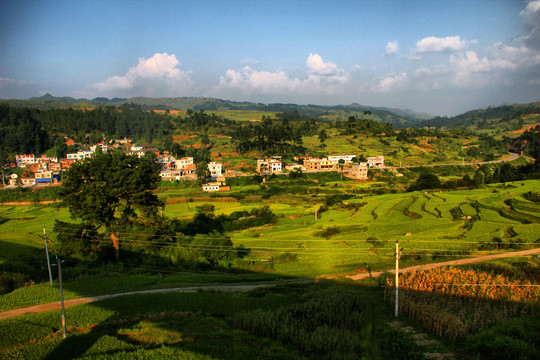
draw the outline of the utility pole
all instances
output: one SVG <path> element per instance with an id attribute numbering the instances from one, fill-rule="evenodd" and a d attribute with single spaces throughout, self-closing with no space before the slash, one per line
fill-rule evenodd
<path id="1" fill-rule="evenodd" d="M 66 326 L 65 313 L 64 301 L 63 294 L 62 275 L 61 270 L 61 265 L 62 261 L 56 256 L 57 263 L 59 276 L 59 282 L 60 294 L 61 304 L 62 322 L 63 338 L 65 339 L 67 336 Z"/>
<path id="2" fill-rule="evenodd" d="M 47 240 L 45 227 L 43 227 L 43 231 L 44 237 L 46 254 L 48 269 L 50 284 L 51 288 L 53 285 L 53 284 L 51 268 L 50 260 L 48 248 L 48 244 Z"/>
<path id="3" fill-rule="evenodd" d="M 399 240 L 396 240 L 396 248 L 395 252 L 396 260 L 395 281 L 395 317 L 398 317 L 399 301 L 398 293 L 399 283 L 399 261 L 400 257 Z"/>

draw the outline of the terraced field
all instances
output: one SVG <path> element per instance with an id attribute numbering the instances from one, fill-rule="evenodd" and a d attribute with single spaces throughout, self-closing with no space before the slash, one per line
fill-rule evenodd
<path id="1" fill-rule="evenodd" d="M 430 261 L 434 258 L 447 259 L 453 257 L 468 256 L 473 253 L 505 249 L 534 247 L 540 245 L 540 204 L 531 202 L 521 196 L 529 191 L 539 192 L 540 185 L 539 181 L 523 181 L 509 185 L 499 184 L 480 190 L 464 190 L 451 192 L 388 194 L 352 200 L 362 206 L 358 209 L 335 208 L 321 214 L 316 221 L 313 208 L 299 207 L 289 207 L 287 216 L 280 218 L 277 224 L 231 234 L 235 244 L 251 249 L 254 261 L 285 258 L 289 261 L 274 261 L 273 266 L 277 272 L 289 275 L 305 276 L 354 271 L 368 267 L 373 269 L 389 267 L 394 257 L 395 241 L 399 240 L 405 254 L 410 259 Z"/>
<path id="2" fill-rule="evenodd" d="M 246 261 L 258 263 L 278 274 L 297 276 L 312 276 L 392 268 L 394 260 L 395 241 L 399 240 L 404 253 L 404 262 L 430 262 L 498 250 L 534 247 L 540 245 L 540 204 L 529 201 L 523 195 L 529 192 L 536 193 L 540 192 L 540 181 L 531 180 L 506 184 L 494 184 L 484 189 L 426 193 L 420 192 L 366 196 L 358 195 L 340 205 L 331 206 L 325 211 L 320 211 L 322 197 L 316 196 L 273 195 L 267 198 L 248 195 L 241 201 L 231 198 L 220 201 L 209 198 L 202 200 L 195 196 L 188 202 L 189 190 L 168 191 L 164 215 L 174 218 L 191 218 L 195 213 L 196 207 L 206 203 L 213 203 L 217 215 L 268 205 L 278 218 L 277 223 L 227 234 L 237 247 L 241 246 L 247 249 Z M 0 206 L 0 230 L 2 249 L 0 263 L 17 262 L 26 267 L 24 257 L 42 251 L 42 229 L 45 225 L 50 233 L 55 219 L 69 220 L 68 210 L 54 206 L 31 206 Z"/>

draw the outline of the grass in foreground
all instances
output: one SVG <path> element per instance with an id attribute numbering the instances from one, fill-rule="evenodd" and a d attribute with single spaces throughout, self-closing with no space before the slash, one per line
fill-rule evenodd
<path id="1" fill-rule="evenodd" d="M 35 314 L 0 321 L 0 359 L 21 358 L 47 359 L 64 358 L 116 359 L 131 357 L 155 358 L 220 359 L 332 359 L 336 358 L 395 359 L 397 354 L 403 358 L 411 358 L 420 351 L 412 342 L 390 328 L 388 324 L 392 317 L 389 307 L 383 302 L 381 289 L 373 283 L 366 286 L 328 282 L 309 285 L 289 285 L 243 293 L 206 292 L 169 294 L 149 294 L 116 298 L 66 309 L 69 336 L 62 341 L 58 312 Z M 408 344 L 405 350 L 393 353 L 390 340 Z"/>

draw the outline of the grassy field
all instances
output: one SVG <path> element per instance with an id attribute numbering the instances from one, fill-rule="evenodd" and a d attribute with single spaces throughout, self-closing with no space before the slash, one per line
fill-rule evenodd
<path id="1" fill-rule="evenodd" d="M 377 268 L 390 267 L 393 260 L 394 242 L 399 239 L 407 259 L 423 261 L 460 256 L 473 252 L 538 245 L 540 230 L 540 204 L 531 202 L 522 197 L 526 192 L 540 192 L 540 182 L 531 180 L 506 184 L 495 184 L 480 190 L 461 190 L 448 192 L 371 195 L 355 194 L 351 187 L 314 183 L 303 190 L 314 193 L 300 196 L 275 194 L 271 196 L 251 195 L 235 198 L 198 201 L 192 189 L 168 189 L 161 194 L 170 202 L 162 213 L 168 217 L 185 219 L 194 216 L 197 207 L 205 203 L 214 204 L 217 215 L 252 209 L 266 203 L 278 217 L 277 223 L 235 232 L 228 234 L 236 245 L 250 249 L 249 260 L 255 262 L 271 262 L 273 273 L 289 276 L 315 276 L 355 271 L 366 267 Z M 50 238 L 55 239 L 52 230 L 55 219 L 66 221 L 70 219 L 67 210 L 57 206 L 32 205 L 28 206 L 0 206 L 2 252 L 0 264 L 19 262 L 21 266 L 32 266 L 24 263 L 24 256 L 36 255 L 36 251 L 43 251 L 42 227 L 48 228 Z M 327 194 L 340 194 L 346 191 L 353 196 L 349 204 L 335 205 L 316 215 Z M 190 196 L 193 201 L 173 203 L 176 197 L 184 198 Z M 247 193 L 260 188 L 255 185 L 244 188 Z M 275 183 L 277 188 L 285 185 Z"/>
<path id="2" fill-rule="evenodd" d="M 285 257 L 286 253 L 293 261 L 274 264 L 274 270 L 279 273 L 298 276 L 314 276 L 331 273 L 354 271 L 367 265 L 373 268 L 389 267 L 393 260 L 395 240 L 399 240 L 408 259 L 443 259 L 488 249 L 496 237 L 509 249 L 523 242 L 525 247 L 538 245 L 540 230 L 540 205 L 527 202 L 527 216 L 515 211 L 505 204 L 504 200 L 511 198 L 522 203 L 526 201 L 520 195 L 529 191 L 538 192 L 540 184 L 536 181 L 523 181 L 509 186 L 497 185 L 479 190 L 467 190 L 439 193 L 413 193 L 366 196 L 358 200 L 365 204 L 358 209 L 343 209 L 334 208 L 321 214 L 316 221 L 313 206 L 297 206 L 294 214 L 291 209 L 274 225 L 251 229 L 232 234 L 234 242 L 252 250 L 262 260 L 271 257 Z"/>
<path id="3" fill-rule="evenodd" d="M 288 285 L 242 293 L 207 292 L 135 295 L 120 297 L 68 308 L 66 312 L 68 338 L 62 341 L 58 311 L 30 315 L 0 321 L 0 359 L 26 358 L 39 359 L 69 358 L 102 359 L 145 358 L 222 359 L 331 359 L 339 358 L 394 359 L 397 353 L 403 358 L 416 358 L 420 353 L 448 352 L 438 340 L 422 348 L 388 325 L 392 318 L 389 306 L 384 302 L 381 289 L 374 283 L 363 285 L 328 282 L 306 285 Z M 345 312 L 348 316 L 346 321 L 341 320 Z"/>

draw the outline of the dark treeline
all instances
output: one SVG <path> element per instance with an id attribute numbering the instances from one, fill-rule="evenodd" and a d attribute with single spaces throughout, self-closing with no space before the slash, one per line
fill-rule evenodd
<path id="1" fill-rule="evenodd" d="M 0 104 L 0 150 L 9 153 L 31 153 L 40 154 L 53 146 L 55 138 L 67 136 L 79 142 L 85 143 L 97 137 L 87 135 L 95 134 L 100 139 L 104 136 L 111 139 L 129 137 L 150 142 L 156 139 L 161 139 L 165 136 L 171 134 L 174 127 L 170 116 L 152 112 L 144 111 L 139 105 L 131 104 L 126 104 L 117 108 L 110 106 L 84 111 L 69 109 L 57 109 L 41 110 L 33 108 L 15 108 L 5 104 Z"/>
<path id="2" fill-rule="evenodd" d="M 313 133 L 318 128 L 318 124 L 313 121 L 301 121 L 293 124 L 288 120 L 277 121 L 263 115 L 261 124 L 251 124 L 244 126 L 238 127 L 232 132 L 233 142 L 238 152 L 243 153 L 255 150 L 262 152 L 275 152 L 288 151 L 290 153 L 304 153 L 305 149 L 303 143 L 302 137 Z"/>
<path id="3" fill-rule="evenodd" d="M 234 126 L 237 122 L 219 117 L 213 113 L 211 114 L 205 113 L 204 110 L 195 111 L 192 109 L 188 109 L 184 118 L 180 117 L 176 118 L 176 124 L 179 128 L 194 129 L 202 129 L 215 128 L 219 129 L 220 128 Z"/>
<path id="4" fill-rule="evenodd" d="M 392 125 L 387 123 L 387 124 L 377 122 L 372 120 L 354 117 L 355 116 L 350 116 L 347 121 L 337 123 L 338 127 L 342 129 L 341 134 L 344 135 L 350 135 L 360 133 L 364 133 L 376 135 L 380 135 L 384 134 L 389 135 L 394 134 L 394 130 Z"/>

